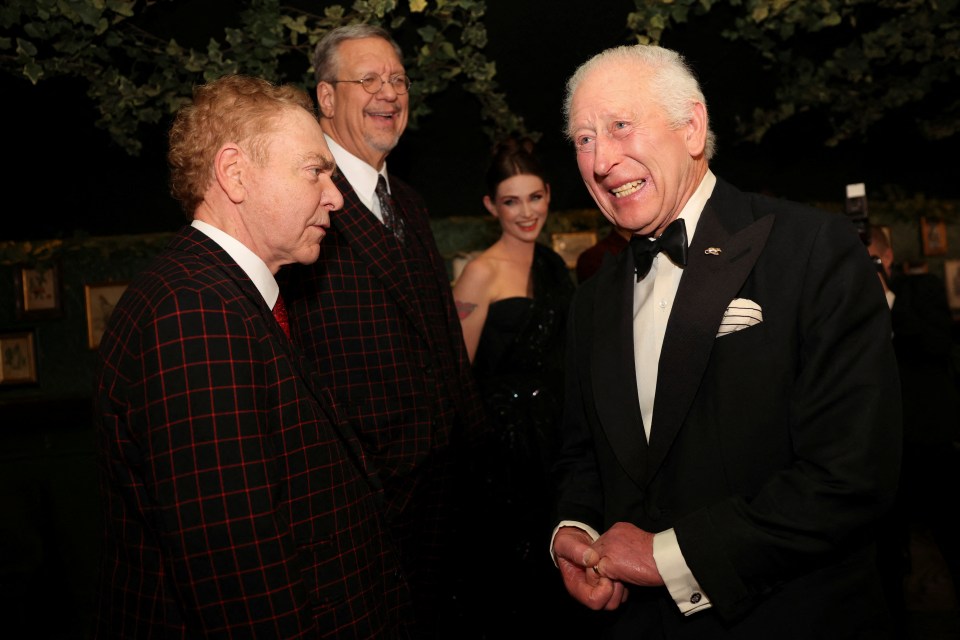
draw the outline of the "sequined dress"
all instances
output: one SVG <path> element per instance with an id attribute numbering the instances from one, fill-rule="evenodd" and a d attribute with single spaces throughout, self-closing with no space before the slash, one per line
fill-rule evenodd
<path id="1" fill-rule="evenodd" d="M 567 312 L 575 287 L 571 275 L 562 258 L 546 246 L 537 243 L 531 271 L 534 298 L 514 297 L 491 303 L 472 365 L 492 427 L 485 441 L 471 452 L 472 519 L 494 527 L 497 533 L 484 539 L 482 556 L 477 559 L 493 588 L 506 597 L 497 600 L 508 604 L 499 614 L 511 618 L 516 633 L 526 617 L 536 624 L 529 597 L 546 589 L 555 595 L 562 586 L 560 576 L 550 561 L 547 551 L 551 528 L 552 490 L 548 473 L 559 444 L 559 423 L 563 402 L 563 358 Z M 511 583 L 519 592 L 512 597 L 503 591 L 515 588 L 502 583 L 502 567 L 511 566 Z M 501 630 L 493 616 L 483 623 L 494 628 L 487 637 L 496 637 Z M 573 607 L 575 603 L 563 592 L 564 607 Z"/>

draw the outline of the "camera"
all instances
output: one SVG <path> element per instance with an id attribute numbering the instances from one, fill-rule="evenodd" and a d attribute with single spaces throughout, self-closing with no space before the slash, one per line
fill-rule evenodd
<path id="1" fill-rule="evenodd" d="M 855 183 L 846 185 L 846 212 L 849 218 L 853 223 L 862 242 L 867 247 L 870 243 L 870 230 L 866 196 L 864 183 Z"/>

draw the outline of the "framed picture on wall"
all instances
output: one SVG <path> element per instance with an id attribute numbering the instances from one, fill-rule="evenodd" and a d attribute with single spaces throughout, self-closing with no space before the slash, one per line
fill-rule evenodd
<path id="1" fill-rule="evenodd" d="M 924 256 L 938 256 L 947 254 L 947 231 L 945 222 L 941 218 L 921 216 L 920 219 L 921 243 Z"/>
<path id="2" fill-rule="evenodd" d="M 553 233 L 551 237 L 552 245 L 553 250 L 559 254 L 564 260 L 568 268 L 572 269 L 576 267 L 577 258 L 585 250 L 591 247 L 597 243 L 597 235 L 595 231 L 583 231 L 581 232 L 575 232 Z"/>
<path id="3" fill-rule="evenodd" d="M 18 319 L 38 319 L 59 317 L 62 311 L 60 270 L 56 264 L 21 266 L 14 270 L 16 297 L 16 314 Z"/>
<path id="4" fill-rule="evenodd" d="M 951 309 L 956 310 L 960 310 L 960 259 L 950 259 L 944 261 L 944 280 L 946 288 L 948 302 Z"/>
<path id="5" fill-rule="evenodd" d="M 108 283 L 88 284 L 84 286 L 85 292 L 85 303 L 88 334 L 88 345 L 91 350 L 98 347 L 109 317 L 128 284 L 127 282 L 119 283 Z"/>
<path id="6" fill-rule="evenodd" d="M 37 370 L 36 353 L 33 332 L 28 331 L 14 332 L 0 334 L 0 385 L 28 384 L 37 382 Z"/>

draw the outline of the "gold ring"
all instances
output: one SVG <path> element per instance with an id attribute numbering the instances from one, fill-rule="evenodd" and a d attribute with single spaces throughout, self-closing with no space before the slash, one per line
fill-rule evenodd
<path id="1" fill-rule="evenodd" d="M 602 574 L 600 573 L 599 566 L 599 562 L 598 564 L 593 566 L 592 568 L 596 575 L 602 577 Z"/>

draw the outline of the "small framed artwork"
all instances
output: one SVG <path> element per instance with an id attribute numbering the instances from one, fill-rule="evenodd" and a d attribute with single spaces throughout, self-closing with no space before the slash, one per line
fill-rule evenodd
<path id="1" fill-rule="evenodd" d="M 37 369 L 36 354 L 33 331 L 0 334 L 0 385 L 28 384 L 37 382 Z"/>
<path id="2" fill-rule="evenodd" d="M 88 333 L 88 345 L 90 349 L 97 349 L 111 313 L 129 283 L 107 283 L 89 284 L 85 285 L 85 303 Z"/>
<path id="3" fill-rule="evenodd" d="M 941 218 L 920 216 L 920 225 L 922 250 L 924 256 L 938 256 L 947 254 L 947 231 L 945 222 Z"/>
<path id="4" fill-rule="evenodd" d="M 960 259 L 950 259 L 944 261 L 944 279 L 949 307 L 954 310 L 960 310 Z"/>
<path id="5" fill-rule="evenodd" d="M 597 243 L 597 235 L 595 231 L 584 231 L 580 232 L 574 232 L 554 233 L 551 237 L 553 250 L 559 254 L 564 260 L 568 268 L 572 269 L 576 267 L 577 258 L 585 250 L 591 247 Z"/>
<path id="6" fill-rule="evenodd" d="M 16 314 L 18 319 L 32 319 L 53 318 L 61 316 L 61 289 L 60 272 L 58 266 L 54 264 L 21 267 L 14 270 L 16 295 Z"/>

